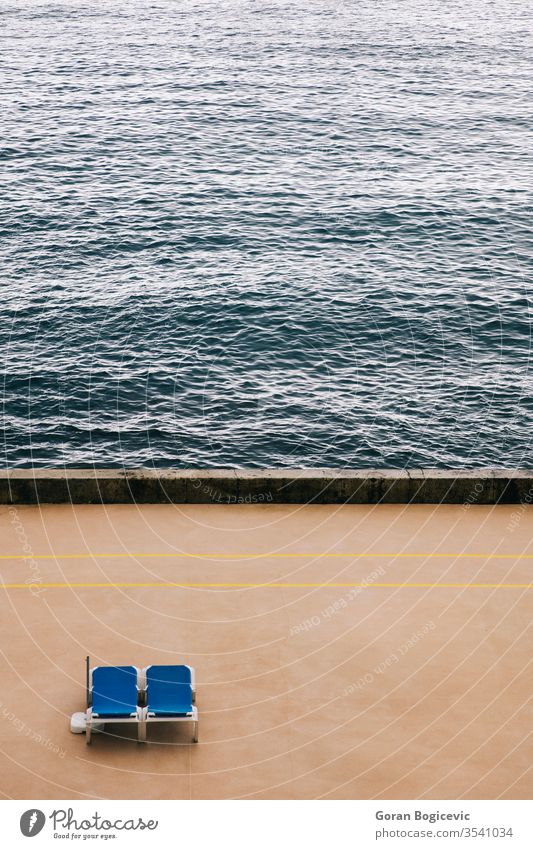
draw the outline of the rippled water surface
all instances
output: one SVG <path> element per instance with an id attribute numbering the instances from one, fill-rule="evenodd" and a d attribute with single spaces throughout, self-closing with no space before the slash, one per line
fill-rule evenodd
<path id="1" fill-rule="evenodd" d="M 1 70 L 0 355 L 3 377 L 3 461 L 11 466 L 385 466 L 531 466 L 531 288 L 528 282 L 531 79 L 530 0 L 500 2 L 393 0 L 262 2 L 6 2 L 0 0 Z"/>

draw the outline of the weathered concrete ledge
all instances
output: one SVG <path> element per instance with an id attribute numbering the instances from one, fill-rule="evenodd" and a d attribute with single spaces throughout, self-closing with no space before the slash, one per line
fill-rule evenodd
<path id="1" fill-rule="evenodd" d="M 416 469 L 402 470 L 306 469 L 247 470 L 89 469 L 17 469 L 0 471 L 0 504 L 81 503 L 200 503 L 204 504 L 273 503 L 303 504 L 308 503 L 334 504 L 421 503 L 476 504 L 519 503 L 528 504 L 533 501 L 533 470 L 511 470 L 499 469 L 459 470 Z"/>

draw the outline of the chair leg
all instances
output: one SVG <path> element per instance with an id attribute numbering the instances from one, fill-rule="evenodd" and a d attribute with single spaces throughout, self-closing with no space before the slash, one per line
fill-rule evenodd
<path id="1" fill-rule="evenodd" d="M 89 745 L 91 744 L 91 720 L 89 716 L 88 715 L 86 722 L 86 744 Z"/>
<path id="2" fill-rule="evenodd" d="M 143 711 L 139 718 L 138 725 L 138 742 L 146 743 L 146 718 Z"/>
<path id="3" fill-rule="evenodd" d="M 199 723 L 198 718 L 196 718 L 194 722 L 193 743 L 198 743 Z"/>

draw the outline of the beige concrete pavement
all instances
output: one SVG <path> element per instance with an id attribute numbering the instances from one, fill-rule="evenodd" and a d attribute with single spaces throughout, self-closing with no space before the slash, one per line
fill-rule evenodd
<path id="1" fill-rule="evenodd" d="M 7 798 L 529 798 L 531 794 L 531 625 L 533 602 L 533 510 L 530 506 L 390 505 L 309 506 L 257 505 L 49 505 L 0 507 L 0 613 L 2 688 L 0 695 L 0 792 Z M 186 726 L 161 725 L 149 730 L 151 744 L 136 745 L 129 730 L 94 736 L 92 746 L 69 732 L 69 715 L 84 708 L 84 656 L 89 653 L 94 664 L 191 663 L 197 670 L 200 744 L 190 745 Z"/>

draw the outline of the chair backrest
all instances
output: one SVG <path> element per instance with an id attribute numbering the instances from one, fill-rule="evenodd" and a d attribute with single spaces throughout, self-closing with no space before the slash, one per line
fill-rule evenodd
<path id="1" fill-rule="evenodd" d="M 137 711 L 138 691 L 138 672 L 134 666 L 119 666 L 115 667 L 97 667 L 92 670 L 92 704 L 93 712 L 100 715 L 117 716 L 127 716 Z"/>
<path id="2" fill-rule="evenodd" d="M 160 711 L 171 713 L 186 713 L 192 711 L 192 698 L 191 671 L 188 666 L 180 665 L 152 665 L 146 669 L 146 682 L 147 704 L 149 710 Z"/>

